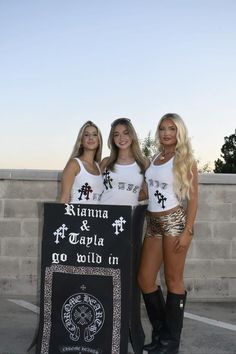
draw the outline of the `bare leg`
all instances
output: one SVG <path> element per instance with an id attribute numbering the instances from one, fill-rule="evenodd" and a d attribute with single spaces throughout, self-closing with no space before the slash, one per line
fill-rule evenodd
<path id="1" fill-rule="evenodd" d="M 184 248 L 177 252 L 175 250 L 175 245 L 178 241 L 178 237 L 165 236 L 163 240 L 163 247 L 164 269 L 165 278 L 167 289 L 171 292 L 177 294 L 185 294 L 185 289 L 183 279 L 184 267 L 188 248 Z"/>
<path id="2" fill-rule="evenodd" d="M 144 240 L 141 254 L 139 271 L 138 276 L 138 283 L 140 288 L 143 293 L 150 293 L 156 290 L 157 288 L 156 282 L 156 278 L 162 263 L 162 239 L 155 237 L 146 237 Z"/>

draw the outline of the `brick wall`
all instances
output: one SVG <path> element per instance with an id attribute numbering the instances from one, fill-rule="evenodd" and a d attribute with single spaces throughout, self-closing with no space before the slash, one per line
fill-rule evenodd
<path id="1" fill-rule="evenodd" d="M 42 228 L 42 207 L 44 202 L 55 202 L 57 198 L 60 184 L 60 171 L 14 170 L 0 170 L 0 295 L 39 295 L 40 259 Z M 236 294 L 236 175 L 203 174 L 199 176 L 199 203 L 194 238 L 189 251 L 185 269 L 185 279 L 186 287 L 189 293 L 189 298 L 209 300 L 236 300 Z"/>

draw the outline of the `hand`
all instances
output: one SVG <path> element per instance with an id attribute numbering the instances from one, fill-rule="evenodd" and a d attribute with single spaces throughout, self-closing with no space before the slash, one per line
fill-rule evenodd
<path id="1" fill-rule="evenodd" d="M 187 232 L 183 232 L 180 237 L 175 237 L 174 250 L 175 253 L 180 253 L 187 250 L 188 249 L 190 244 L 192 240 L 192 236 Z"/>

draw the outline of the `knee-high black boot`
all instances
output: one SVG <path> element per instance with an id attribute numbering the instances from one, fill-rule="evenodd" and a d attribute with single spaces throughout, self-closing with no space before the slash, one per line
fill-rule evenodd
<path id="1" fill-rule="evenodd" d="M 153 350 L 156 346 L 159 338 L 159 334 L 164 322 L 165 316 L 165 302 L 160 285 L 157 290 L 151 293 L 145 294 L 143 294 L 143 297 L 147 312 L 149 320 L 150 320 L 152 327 L 152 342 L 149 344 L 144 345 L 143 349 L 148 351 Z"/>
<path id="2" fill-rule="evenodd" d="M 186 300 L 187 292 L 184 294 L 176 294 L 168 292 L 166 302 L 166 315 L 164 325 L 161 331 L 160 336 L 157 347 L 152 351 L 150 351 L 150 354 L 177 354 L 179 349 L 181 333 L 183 326 L 183 321 L 184 311 Z"/>

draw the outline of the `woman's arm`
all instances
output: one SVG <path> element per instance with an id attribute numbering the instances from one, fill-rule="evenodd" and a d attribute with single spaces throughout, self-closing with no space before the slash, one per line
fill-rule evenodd
<path id="1" fill-rule="evenodd" d="M 103 159 L 100 163 L 99 165 L 102 173 L 103 171 L 104 173 L 104 169 L 105 171 L 107 164 L 108 159 L 109 161 L 109 157 L 107 157 L 103 158 Z"/>
<path id="2" fill-rule="evenodd" d="M 190 197 L 187 203 L 186 214 L 186 220 L 185 231 L 190 232 L 188 233 L 193 234 L 193 228 L 196 216 L 197 211 L 198 199 L 198 176 L 197 165 L 195 162 L 192 168 L 193 179 L 192 180 L 192 187 L 190 190 Z"/>
<path id="3" fill-rule="evenodd" d="M 145 181 L 143 181 L 139 194 L 138 201 L 140 201 L 138 202 L 143 201 L 148 199 L 148 191 L 147 186 Z"/>
<path id="4" fill-rule="evenodd" d="M 145 176 L 144 179 L 144 180 L 140 189 L 138 200 L 138 201 L 147 200 L 148 198 L 148 191 L 147 184 L 145 180 Z M 145 164 L 145 172 L 146 170 L 150 165 L 150 161 L 147 157 L 146 159 Z"/>
<path id="5" fill-rule="evenodd" d="M 188 201 L 187 200 L 186 215 L 186 221 L 185 228 L 180 238 L 176 245 L 176 252 L 180 252 L 182 247 L 188 247 L 191 242 L 193 234 L 193 228 L 196 216 L 197 211 L 198 199 L 198 176 L 197 165 L 195 162 L 192 168 L 193 179 L 192 180 L 192 187 L 190 190 L 190 197 Z"/>
<path id="6" fill-rule="evenodd" d="M 145 179 L 145 178 L 144 176 L 144 180 L 140 189 L 138 200 L 139 201 L 147 200 L 148 198 L 148 190 L 147 185 Z M 150 165 L 150 161 L 147 157 L 145 163 L 145 172 L 146 170 Z"/>
<path id="7" fill-rule="evenodd" d="M 59 202 L 62 203 L 69 203 L 70 199 L 71 191 L 74 180 L 76 175 L 80 172 L 80 168 L 79 165 L 76 160 L 72 159 L 73 160 L 69 160 L 63 171 L 61 181 L 61 189 L 59 198 Z"/>

